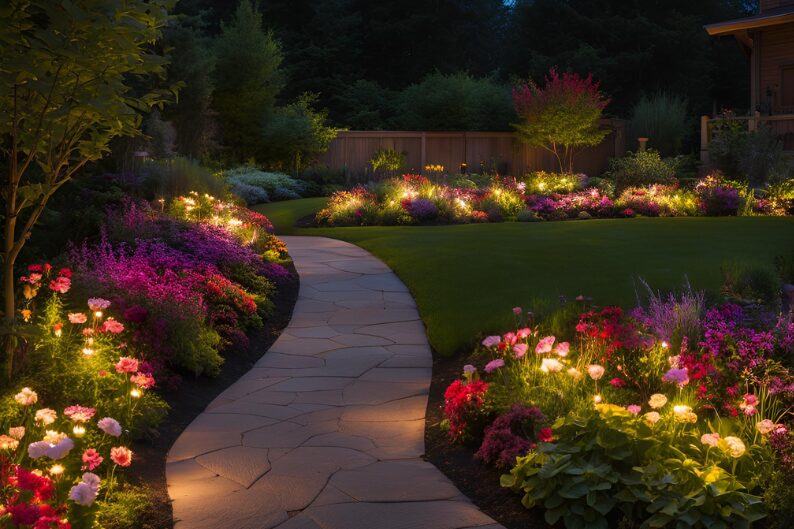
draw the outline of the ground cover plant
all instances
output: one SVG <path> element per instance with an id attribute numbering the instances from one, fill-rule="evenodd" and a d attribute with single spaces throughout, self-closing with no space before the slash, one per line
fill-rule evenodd
<path id="1" fill-rule="evenodd" d="M 444 394 L 448 433 L 451 442 L 471 444 L 475 457 L 503 469 L 501 484 L 519 494 L 526 508 L 540 507 L 548 524 L 562 523 L 566 528 L 647 527 L 747 527 L 766 516 L 776 528 L 788 516 L 787 493 L 774 485 L 775 480 L 791 481 L 794 438 L 791 432 L 794 379 L 790 370 L 794 341 L 794 325 L 789 314 L 754 310 L 729 302 L 707 303 L 704 295 L 688 288 L 679 295 L 662 296 L 651 291 L 648 302 L 626 314 L 620 307 L 594 307 L 583 296 L 542 321 L 518 307 L 513 309 L 515 321 L 510 333 L 485 337 L 475 363 L 464 366 L 461 378 L 453 382 Z"/>

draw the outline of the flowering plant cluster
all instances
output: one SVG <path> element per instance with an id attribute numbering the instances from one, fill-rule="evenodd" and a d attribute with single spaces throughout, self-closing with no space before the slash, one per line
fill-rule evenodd
<path id="1" fill-rule="evenodd" d="M 290 275 L 279 262 L 286 251 L 282 243 L 270 233 L 271 225 L 265 217 L 207 195 L 192 194 L 176 198 L 168 208 L 127 201 L 119 212 L 109 215 L 108 227 L 98 244 L 73 248 L 69 256 L 81 278 L 79 284 L 85 289 L 92 289 L 111 299 L 128 321 L 131 329 L 131 342 L 147 352 L 147 359 L 164 366 L 186 369 L 196 373 L 216 374 L 222 361 L 218 352 L 227 345 L 246 341 L 245 330 L 261 326 L 272 307 L 271 299 L 278 284 Z"/>
<path id="2" fill-rule="evenodd" d="M 92 528 L 98 512 L 114 503 L 114 494 L 120 487 L 120 470 L 131 466 L 134 457 L 128 443 L 157 425 L 165 413 L 166 405 L 153 390 L 157 383 L 152 365 L 139 359 L 134 346 L 125 341 L 129 335 L 126 321 L 109 300 L 97 296 L 77 305 L 70 304 L 72 280 L 79 284 L 79 275 L 64 267 L 56 273 L 50 264 L 32 264 L 19 281 L 26 285 L 48 285 L 48 289 L 36 288 L 28 291 L 22 310 L 27 312 L 28 325 L 36 327 L 37 339 L 34 350 L 26 357 L 27 369 L 19 374 L 17 383 L 21 386 L 3 396 L 0 419 L 0 526 L 38 529 Z"/>
<path id="3" fill-rule="evenodd" d="M 407 174 L 401 177 L 357 187 L 350 191 L 339 191 L 330 197 L 328 205 L 316 215 L 316 223 L 329 226 L 440 223 L 498 222 L 505 220 L 556 220 L 598 218 L 757 214 L 762 215 L 783 214 L 785 210 L 773 207 L 769 200 L 756 198 L 753 193 L 716 175 L 709 176 L 698 182 L 694 189 L 685 189 L 676 184 L 653 184 L 624 188 L 616 196 L 608 186 L 594 186 L 585 175 L 545 173 L 541 171 L 530 174 L 520 180 L 510 177 L 494 177 L 482 186 L 467 178 L 454 178 L 451 184 L 438 183 L 441 179 L 430 180 L 424 176 Z"/>
<path id="4" fill-rule="evenodd" d="M 624 519 L 662 527 L 688 520 L 685 526 L 697 526 L 708 517 L 727 526 L 745 525 L 763 517 L 775 507 L 760 500 L 772 474 L 794 472 L 794 439 L 791 409 L 794 405 L 794 376 L 786 365 L 794 349 L 794 328 L 789 315 L 767 326 L 734 304 L 706 307 L 703 295 L 689 292 L 679 297 L 654 297 L 649 305 L 626 313 L 618 307 L 594 308 L 578 304 L 565 309 L 563 320 L 578 322 L 566 331 L 567 341 L 547 331 L 548 327 L 525 318 L 522 308 L 515 307 L 516 328 L 506 334 L 485 337 L 478 355 L 483 366 L 466 365 L 463 377 L 449 386 L 446 405 L 452 441 L 460 440 L 459 402 L 465 402 L 466 417 L 486 417 L 493 420 L 480 428 L 476 421 L 465 422 L 468 438 L 484 439 L 475 456 L 486 462 L 512 470 L 501 481 L 524 496 L 524 505 L 546 507 L 546 520 L 552 524 L 564 519 L 566 526 L 610 526 Z"/>

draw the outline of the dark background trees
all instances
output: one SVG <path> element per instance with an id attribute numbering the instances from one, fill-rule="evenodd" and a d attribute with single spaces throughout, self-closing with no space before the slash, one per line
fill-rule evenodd
<path id="1" fill-rule="evenodd" d="M 552 66 L 584 75 L 592 72 L 612 101 L 605 113 L 629 119 L 638 102 L 661 93 L 685 101 L 689 117 L 725 108 L 748 110 L 749 62 L 733 40 L 710 38 L 703 29 L 703 24 L 748 15 L 757 9 L 757 1 L 729 0 L 513 0 L 393 0 L 385 3 L 362 0 L 263 0 L 253 5 L 263 35 L 271 35 L 283 61 L 271 71 L 272 88 L 278 88 L 273 105 L 284 108 L 310 92 L 315 110 L 327 112 L 329 125 L 358 129 L 400 128 L 509 130 L 515 116 L 510 107 L 510 87 L 529 79 L 541 80 Z M 208 110 L 217 112 L 222 129 L 225 117 L 234 112 L 248 120 L 244 135 L 236 129 L 221 130 L 220 144 L 245 142 L 261 127 L 273 108 L 251 113 L 249 96 L 234 97 L 245 84 L 240 77 L 253 72 L 242 63 L 253 51 L 227 44 L 239 3 L 222 0 L 180 0 L 176 11 L 182 15 L 180 26 L 168 31 L 168 44 L 174 48 L 173 80 L 185 82 L 184 96 L 177 108 L 166 109 L 165 118 L 175 122 L 178 151 L 194 156 L 206 142 L 204 118 Z M 218 105 L 225 91 L 230 107 L 221 111 Z M 473 105 L 466 111 L 452 111 L 453 103 Z M 214 89 L 213 107 L 205 105 Z M 185 112 L 189 107 L 203 109 L 198 113 Z"/>

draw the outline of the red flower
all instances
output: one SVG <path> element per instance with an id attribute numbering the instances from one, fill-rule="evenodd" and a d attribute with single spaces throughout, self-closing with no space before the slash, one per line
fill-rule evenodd
<path id="1" fill-rule="evenodd" d="M 545 428 L 541 428 L 538 434 L 538 440 L 542 442 L 551 442 L 553 438 L 553 433 L 552 429 L 548 427 L 543 427 Z"/>
<path id="2" fill-rule="evenodd" d="M 627 383 L 622 379 L 618 377 L 614 377 L 616 378 L 611 379 L 609 383 L 614 387 L 619 389 L 624 387 Z"/>

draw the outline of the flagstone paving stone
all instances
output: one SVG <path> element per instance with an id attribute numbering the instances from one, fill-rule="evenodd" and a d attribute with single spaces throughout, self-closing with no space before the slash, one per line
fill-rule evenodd
<path id="1" fill-rule="evenodd" d="M 431 464 L 421 459 L 424 452 L 424 425 L 433 356 L 414 301 L 404 284 L 381 262 L 357 246 L 331 239 L 312 237 L 286 237 L 287 244 L 301 278 L 300 293 L 289 326 L 253 368 L 219 396 L 186 429 L 170 450 L 165 468 L 177 529 L 476 529 L 503 529 L 462 495 L 446 477 Z"/>

